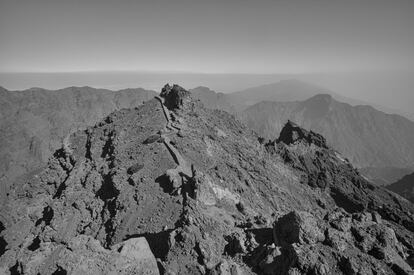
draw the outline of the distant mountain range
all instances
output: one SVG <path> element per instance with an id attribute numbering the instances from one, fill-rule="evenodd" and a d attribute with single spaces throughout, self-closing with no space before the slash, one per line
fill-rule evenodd
<path id="1" fill-rule="evenodd" d="M 217 94 L 206 88 L 197 88 L 192 90 L 194 96 L 202 101 L 207 107 L 221 109 L 233 112 L 242 121 L 266 139 L 273 139 L 278 136 L 282 127 L 289 119 L 308 129 L 311 129 L 324 135 L 330 144 L 348 158 L 363 171 L 370 180 L 382 185 L 390 184 L 410 172 L 414 171 L 414 122 L 400 115 L 388 114 L 378 110 L 368 105 L 359 105 L 360 101 L 340 96 L 322 87 L 295 80 L 285 80 L 276 83 L 247 89 L 239 92 L 228 94 Z M 205 98 L 208 93 L 208 102 Z"/>
<path id="2" fill-rule="evenodd" d="M 397 115 L 388 115 L 369 106 L 351 106 L 360 102 L 340 96 L 324 88 L 296 80 L 284 80 L 276 83 L 260 86 L 229 94 L 217 93 L 206 87 L 198 87 L 191 90 L 193 97 L 199 99 L 207 108 L 224 110 L 235 115 L 262 136 L 268 139 L 273 139 L 278 136 L 282 126 L 289 118 L 308 129 L 312 129 L 325 135 L 329 143 L 356 164 L 368 179 L 381 185 L 391 184 L 406 174 L 414 171 L 414 122 Z M 3 160 L 0 164 L 0 181 L 10 181 L 44 164 L 49 156 L 69 133 L 93 124 L 106 115 L 115 110 L 137 106 L 156 95 L 155 92 L 142 89 L 127 89 L 114 92 L 109 90 L 86 87 L 71 87 L 54 91 L 37 88 L 20 91 L 9 91 L 0 87 L 0 156 Z"/>
<path id="3" fill-rule="evenodd" d="M 414 166 L 414 122 L 398 115 L 388 115 L 369 106 L 354 106 L 336 101 L 330 95 L 321 94 L 304 101 L 288 102 L 260 102 L 248 108 L 241 113 L 240 119 L 265 138 L 271 139 L 278 135 L 284 123 L 289 119 L 306 128 L 323 134 L 332 145 L 359 167 L 385 167 L 389 166 L 400 167 Z"/>
<path id="4" fill-rule="evenodd" d="M 9 91 L 0 87 L 0 185 L 4 186 L 22 175 L 32 171 L 37 167 L 41 167 L 47 160 L 52 152 L 61 146 L 62 140 L 70 133 L 94 124 L 110 113 L 116 110 L 135 107 L 154 97 L 155 92 L 142 89 L 126 89 L 118 91 L 112 91 L 104 89 L 96 89 L 89 87 L 71 87 L 54 91 L 37 88 L 20 91 Z"/>
<path id="5" fill-rule="evenodd" d="M 231 99 L 229 98 L 227 94 L 222 93 L 218 92 L 218 93 L 206 87 L 201 86 L 196 88 L 189 90 L 192 94 L 194 98 L 199 99 L 204 105 L 206 107 L 210 109 L 215 109 L 224 110 L 231 113 L 235 113 L 236 112 L 236 108 L 232 103 Z"/>
<path id="6" fill-rule="evenodd" d="M 288 79 L 273 83 L 249 88 L 236 92 L 225 94 L 213 91 L 206 87 L 199 87 L 189 90 L 206 105 L 210 108 L 216 108 L 233 111 L 234 112 L 239 112 L 257 103 L 264 101 L 275 101 L 279 102 L 298 101 L 306 100 L 307 99 L 318 94 L 330 94 L 335 100 L 355 106 L 356 105 L 370 105 L 381 111 L 392 114 L 399 114 L 408 118 L 412 119 L 414 116 L 403 112 L 382 106 L 375 105 L 367 102 L 351 98 L 340 95 L 326 88 L 299 80 L 295 79 Z"/>

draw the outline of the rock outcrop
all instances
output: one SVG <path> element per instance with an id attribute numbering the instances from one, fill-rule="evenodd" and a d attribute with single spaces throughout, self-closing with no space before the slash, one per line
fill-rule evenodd
<path id="1" fill-rule="evenodd" d="M 23 184 L 14 183 L 0 212 L 0 270 L 6 274 L 84 274 L 124 273 L 128 274 L 203 274 L 410 274 L 414 245 L 413 205 L 390 192 L 367 182 L 352 165 L 332 149 L 324 145 L 322 137 L 289 124 L 283 137 L 265 144 L 259 142 L 257 136 L 226 112 L 206 109 L 180 86 L 165 86 L 161 95 L 134 109 L 125 109 L 114 112 L 94 126 L 72 134 L 51 157 L 46 168 L 36 173 Z"/>
<path id="2" fill-rule="evenodd" d="M 280 218 L 274 225 L 275 244 L 268 247 L 263 260 L 258 264 L 265 274 L 296 274 L 334 274 L 408 274 L 413 271 L 405 260 L 408 256 L 399 242 L 393 229 L 383 224 L 377 213 L 370 213 L 364 212 L 351 215 L 339 208 L 329 213 L 321 220 L 317 221 L 312 214 L 304 212 L 292 212 Z"/>
<path id="3" fill-rule="evenodd" d="M 308 131 L 300 127 L 292 121 L 288 120 L 288 121 L 285 125 L 280 133 L 279 137 L 276 142 L 282 142 L 288 145 L 292 144 L 298 141 L 303 141 L 303 140 L 307 141 L 309 145 L 313 144 L 319 147 L 328 148 L 325 138 L 323 136 L 312 131 Z"/>
<path id="4" fill-rule="evenodd" d="M 168 84 L 162 88 L 161 94 L 159 95 L 165 99 L 165 106 L 170 109 L 176 109 L 181 107 L 187 103 L 185 102 L 190 102 L 190 94 L 188 91 L 177 85 L 173 85 L 172 87 Z"/>

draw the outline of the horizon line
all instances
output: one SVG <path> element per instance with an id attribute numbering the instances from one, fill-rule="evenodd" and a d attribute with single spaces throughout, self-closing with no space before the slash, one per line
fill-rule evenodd
<path id="1" fill-rule="evenodd" d="M 393 72 L 403 72 L 414 73 L 413 71 L 406 69 L 385 69 L 369 70 L 365 69 L 355 70 L 344 70 L 324 71 L 302 72 L 213 72 L 191 71 L 184 71 L 176 70 L 174 71 L 166 70 L 118 70 L 79 70 L 57 71 L 0 71 L 0 74 L 89 74 L 122 73 L 129 73 L 152 74 L 178 74 L 201 75 L 261 75 L 265 76 L 280 75 L 303 75 L 326 74 L 332 74 L 343 73 L 347 74 L 351 73 L 370 73 Z"/>

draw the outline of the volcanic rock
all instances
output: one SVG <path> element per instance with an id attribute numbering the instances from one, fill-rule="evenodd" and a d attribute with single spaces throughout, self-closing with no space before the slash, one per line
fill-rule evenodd
<path id="1" fill-rule="evenodd" d="M 258 136 L 226 112 L 206 109 L 179 86 L 167 86 L 161 98 L 157 97 L 134 109 L 124 109 L 112 113 L 94 126 L 72 134 L 49 159 L 47 167 L 22 182 L 14 182 L 0 210 L 0 270 L 7 274 L 30 274 L 75 273 L 99 274 L 113 272 L 134 273 L 144 265 L 155 274 L 263 274 L 350 274 L 355 273 L 398 274 L 413 272 L 407 262 L 414 250 L 414 205 L 381 187 L 374 186 L 361 177 L 357 170 L 337 152 L 323 144 L 318 136 L 296 128 L 294 132 L 300 133 L 293 143 L 283 139 L 263 144 L 259 143 Z M 158 135 L 154 142 L 143 142 L 153 135 Z M 185 129 L 185 135 L 179 135 L 180 129 Z"/>
<path id="2" fill-rule="evenodd" d="M 190 101 L 190 92 L 175 84 L 171 87 L 168 83 L 162 89 L 160 96 L 164 98 L 165 100 L 165 104 L 170 110 L 176 109 L 181 107 L 186 104 L 185 103 Z"/>
<path id="3" fill-rule="evenodd" d="M 2 88 L 0 92 L 0 182 L 0 203 L 2 203 L 12 184 L 16 182 L 22 184 L 44 169 L 50 156 L 57 150 L 62 147 L 62 142 L 67 141 L 72 133 L 82 130 L 97 123 L 114 111 L 126 108 L 134 108 L 151 99 L 157 94 L 153 91 L 141 89 L 127 89 L 116 91 L 86 87 L 69 87 L 64 89 L 54 90 L 49 90 L 34 88 L 22 91 L 9 91 Z"/>
<path id="4" fill-rule="evenodd" d="M 287 244 L 291 244 L 295 243 L 306 244 L 321 242 L 324 240 L 324 236 L 314 217 L 310 214 L 306 212 L 301 212 L 293 211 L 278 219 L 274 226 L 274 233 L 275 243 L 280 246 Z"/>
<path id="5" fill-rule="evenodd" d="M 326 140 L 322 135 L 303 129 L 293 122 L 289 120 L 282 129 L 279 137 L 276 142 L 283 142 L 287 145 L 293 144 L 298 141 L 305 141 L 309 144 L 314 144 L 319 147 L 327 148 Z"/>

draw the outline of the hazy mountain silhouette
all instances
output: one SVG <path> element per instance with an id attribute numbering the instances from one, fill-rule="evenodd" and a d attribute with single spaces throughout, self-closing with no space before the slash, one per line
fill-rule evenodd
<path id="1" fill-rule="evenodd" d="M 360 100 L 340 95 L 329 89 L 296 79 L 288 79 L 273 83 L 254 87 L 231 93 L 225 94 L 213 91 L 206 87 L 198 87 L 191 90 L 195 98 L 199 98 L 207 106 L 211 108 L 219 108 L 235 112 L 241 111 L 250 106 L 263 101 L 274 101 L 278 102 L 293 101 L 302 101 L 318 94 L 331 94 L 335 100 L 355 106 L 358 105 L 369 105 L 383 112 L 390 114 L 398 114 L 414 121 L 414 115 L 406 112 Z"/>
<path id="2" fill-rule="evenodd" d="M 324 88 L 294 79 L 289 80 L 284 80 L 274 83 L 250 88 L 229 94 L 228 97 L 233 105 L 238 106 L 238 109 L 253 105 L 262 101 L 289 101 L 304 100 L 319 93 L 331 93 L 330 91 Z"/>
<path id="3" fill-rule="evenodd" d="M 193 98 L 198 99 L 202 102 L 205 107 L 212 109 L 218 109 L 227 111 L 231 113 L 235 113 L 235 107 L 232 105 L 231 100 L 226 94 L 218 92 L 216 92 L 206 87 L 199 86 L 199 87 L 194 88 L 189 90 L 192 94 Z"/>

